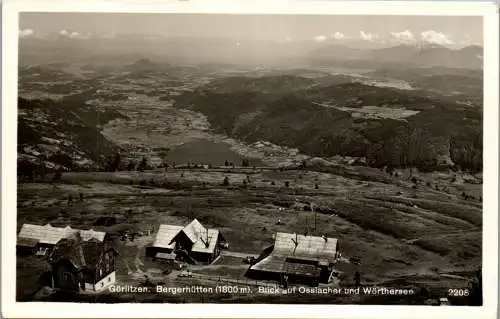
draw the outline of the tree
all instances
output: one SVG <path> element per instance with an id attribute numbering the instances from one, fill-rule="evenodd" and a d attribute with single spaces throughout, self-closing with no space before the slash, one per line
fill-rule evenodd
<path id="1" fill-rule="evenodd" d="M 148 164 L 146 157 L 143 157 L 140 163 L 137 168 L 138 171 L 142 172 L 147 168 Z"/>
<path id="2" fill-rule="evenodd" d="M 394 169 L 393 165 L 389 163 L 386 167 L 386 172 L 390 175 L 392 176 L 394 173 Z"/>
<path id="3" fill-rule="evenodd" d="M 108 161 L 108 165 L 109 171 L 113 172 L 117 170 L 119 167 L 121 163 L 121 156 L 118 150 L 114 155 L 110 156 L 109 160 Z"/>
<path id="4" fill-rule="evenodd" d="M 158 153 L 159 156 L 162 160 L 162 166 L 165 168 L 169 167 L 168 166 L 167 160 L 169 151 L 170 149 L 168 148 L 166 148 L 164 149 Z"/>
<path id="5" fill-rule="evenodd" d="M 136 163 L 132 161 L 130 161 L 127 166 L 127 170 L 130 171 L 135 170 L 136 168 Z"/>
<path id="6" fill-rule="evenodd" d="M 289 181 L 285 181 L 285 187 L 289 187 Z"/>
<path id="7" fill-rule="evenodd" d="M 34 177 L 34 173 L 36 169 L 34 164 L 26 160 L 23 160 L 18 163 L 18 174 L 20 178 L 26 178 L 27 180 L 32 181 Z"/>
<path id="8" fill-rule="evenodd" d="M 319 185 L 317 184 L 315 184 L 315 189 L 319 189 Z"/>
<path id="9" fill-rule="evenodd" d="M 225 166 L 227 166 L 225 167 L 229 166 L 229 163 L 226 159 L 224 165 Z"/>
<path id="10" fill-rule="evenodd" d="M 243 159 L 242 162 L 242 167 L 246 167 L 250 166 L 249 160 L 247 159 Z"/>
<path id="11" fill-rule="evenodd" d="M 427 163 L 436 158 L 435 153 L 430 146 L 428 132 L 422 129 L 414 128 L 407 122 L 401 136 L 403 146 L 401 158 L 401 165 L 405 168 L 409 168 L 410 172 L 409 179 L 413 178 L 413 168 L 423 163 Z"/>
<path id="12" fill-rule="evenodd" d="M 229 184 L 229 180 L 227 176 L 226 176 L 223 181 L 222 185 L 224 186 L 228 186 Z"/>
<path id="13" fill-rule="evenodd" d="M 245 178 L 243 181 L 243 186 L 246 187 L 247 187 L 247 181 Z"/>
<path id="14" fill-rule="evenodd" d="M 60 181 L 62 178 L 62 170 L 60 167 L 55 173 L 52 180 L 55 181 Z"/>
<path id="15" fill-rule="evenodd" d="M 358 287 L 360 286 L 361 276 L 359 272 L 356 272 L 354 276 L 355 286 Z"/>

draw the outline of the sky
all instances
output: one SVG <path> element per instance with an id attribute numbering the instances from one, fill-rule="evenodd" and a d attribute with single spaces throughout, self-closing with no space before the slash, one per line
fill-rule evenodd
<path id="1" fill-rule="evenodd" d="M 156 35 L 166 37 L 226 37 L 238 40 L 253 39 L 288 42 L 309 40 L 318 42 L 335 41 L 354 41 L 404 43 L 413 43 L 422 42 L 449 46 L 483 44 L 483 29 L 481 17 L 434 16 L 384 16 L 306 15 L 246 15 L 224 14 L 145 14 L 133 13 L 125 14 L 107 13 L 22 13 L 20 16 L 19 37 L 42 37 L 48 34 L 57 34 L 73 38 L 112 37 L 118 34 L 133 34 Z"/>

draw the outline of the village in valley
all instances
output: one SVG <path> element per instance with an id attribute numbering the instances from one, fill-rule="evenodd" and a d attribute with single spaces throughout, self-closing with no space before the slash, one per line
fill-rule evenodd
<path id="1" fill-rule="evenodd" d="M 128 35 L 91 38 L 71 38 L 66 32 L 39 38 L 29 35 L 20 39 L 18 109 L 16 290 L 18 301 L 40 301 L 114 303 L 215 303 L 480 305 L 482 301 L 483 168 L 482 163 L 482 73 L 476 60 L 483 49 L 476 46 L 461 50 L 411 46 L 364 49 L 330 46 L 329 42 L 258 42 L 209 39 L 200 44 L 189 38 L 156 38 Z M 255 47 L 265 51 L 261 57 L 254 53 Z M 401 51 L 410 54 L 406 61 Z M 463 70 L 465 61 L 473 61 Z M 327 60 L 335 53 L 337 60 Z"/>

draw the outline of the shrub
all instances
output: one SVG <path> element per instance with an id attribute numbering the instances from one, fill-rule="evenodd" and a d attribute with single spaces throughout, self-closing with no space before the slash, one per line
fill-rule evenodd
<path id="1" fill-rule="evenodd" d="M 223 181 L 222 185 L 224 186 L 228 186 L 229 184 L 229 180 L 227 176 L 226 176 Z"/>

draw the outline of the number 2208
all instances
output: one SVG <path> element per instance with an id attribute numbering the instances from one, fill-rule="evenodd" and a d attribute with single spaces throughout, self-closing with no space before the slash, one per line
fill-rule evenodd
<path id="1" fill-rule="evenodd" d="M 460 297 L 469 296 L 469 289 L 448 289 L 448 295 L 451 296 L 456 297 Z"/>

